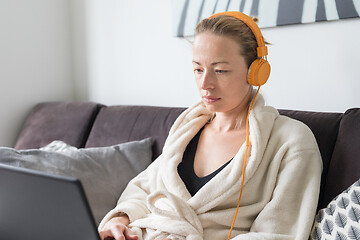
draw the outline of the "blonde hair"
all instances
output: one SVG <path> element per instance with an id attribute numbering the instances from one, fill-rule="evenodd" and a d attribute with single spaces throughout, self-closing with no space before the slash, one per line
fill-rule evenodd
<path id="1" fill-rule="evenodd" d="M 258 58 L 257 51 L 257 42 L 255 36 L 252 31 L 245 23 L 234 17 L 225 15 L 221 15 L 210 19 L 203 19 L 197 26 L 195 30 L 195 36 L 201 33 L 206 32 L 210 32 L 216 34 L 230 37 L 234 40 L 239 44 L 239 54 L 244 57 L 248 68 L 254 60 Z"/>

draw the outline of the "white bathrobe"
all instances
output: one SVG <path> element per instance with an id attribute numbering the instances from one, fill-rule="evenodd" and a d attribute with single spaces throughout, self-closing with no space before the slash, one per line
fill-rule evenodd
<path id="1" fill-rule="evenodd" d="M 236 222 L 231 236 L 233 240 L 271 239 L 275 240 L 288 239 L 308 239 L 315 214 L 319 193 L 322 164 L 320 153 L 315 139 L 309 128 L 301 122 L 280 115 L 276 109 L 264 105 L 264 101 L 261 95 L 257 99 L 249 117 L 250 130 L 250 141 L 249 156 L 246 164 L 244 189 Z M 206 184 L 192 197 L 178 174 L 177 167 L 189 142 L 211 117 L 210 113 L 201 102 L 188 109 L 179 116 L 172 127 L 163 149 L 163 154 L 146 169 L 130 182 L 120 198 L 117 206 L 106 215 L 99 226 L 99 230 L 114 216 L 125 213 L 129 216 L 131 229 L 138 235 L 140 240 L 148 240 L 166 237 L 173 239 L 204 240 L 222 240 L 227 238 L 236 208 L 241 185 L 242 169 L 245 151 L 245 144 L 243 144 L 234 158 L 229 164 Z"/>

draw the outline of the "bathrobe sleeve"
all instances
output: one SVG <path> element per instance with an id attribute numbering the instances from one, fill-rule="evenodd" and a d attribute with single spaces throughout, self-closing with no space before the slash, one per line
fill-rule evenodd
<path id="1" fill-rule="evenodd" d="M 292 149 L 290 146 L 280 164 L 277 177 L 273 194 L 270 200 L 256 218 L 252 225 L 249 233 L 239 235 L 233 238 L 235 240 L 275 240 L 290 239 L 303 240 L 308 239 L 311 229 L 316 211 L 319 193 L 322 165 L 321 157 L 318 149 L 316 143 L 312 142 L 313 148 L 310 143 L 303 147 Z M 315 141 L 313 137 L 308 139 Z"/>

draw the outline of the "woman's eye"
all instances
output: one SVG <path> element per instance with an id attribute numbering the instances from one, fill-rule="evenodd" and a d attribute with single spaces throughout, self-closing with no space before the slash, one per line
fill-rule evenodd
<path id="1" fill-rule="evenodd" d="M 203 71 L 200 69 L 194 69 L 194 73 L 201 73 Z"/>
<path id="2" fill-rule="evenodd" d="M 216 73 L 225 73 L 229 71 L 226 70 L 215 70 Z"/>

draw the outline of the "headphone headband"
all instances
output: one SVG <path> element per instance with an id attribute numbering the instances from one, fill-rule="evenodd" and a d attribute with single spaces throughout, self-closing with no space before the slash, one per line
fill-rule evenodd
<path id="1" fill-rule="evenodd" d="M 223 15 L 231 16 L 236 18 L 245 23 L 252 31 L 255 36 L 258 46 L 257 51 L 258 57 L 262 58 L 268 54 L 267 48 L 265 45 L 264 39 L 260 30 L 257 24 L 247 15 L 241 12 L 235 11 L 229 11 L 225 12 L 222 12 L 216 13 L 207 18 L 209 19 Z"/>

